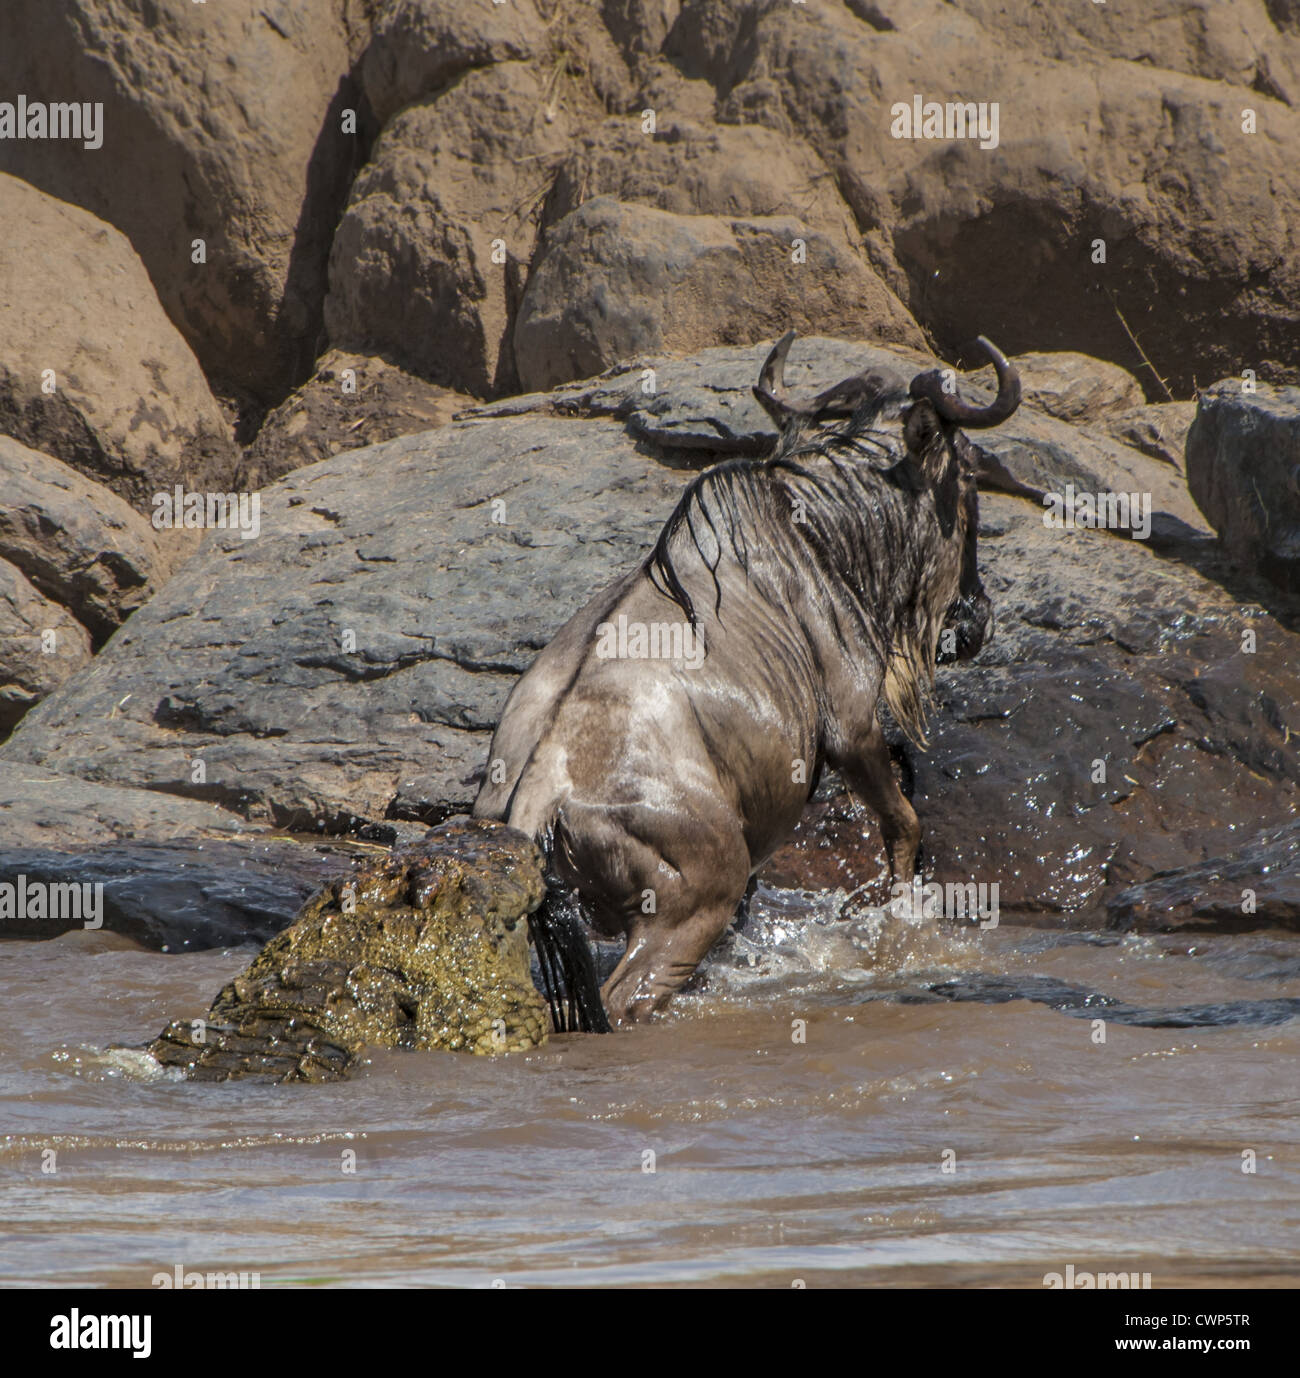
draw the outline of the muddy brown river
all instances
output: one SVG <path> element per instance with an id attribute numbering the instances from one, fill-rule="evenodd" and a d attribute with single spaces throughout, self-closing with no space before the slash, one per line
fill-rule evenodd
<path id="1" fill-rule="evenodd" d="M 838 902 L 762 889 L 746 931 L 728 936 L 693 987 L 659 1023 L 608 1037 L 564 1037 L 533 1053 L 492 1059 L 450 1054 L 375 1053 L 352 1081 L 326 1086 L 204 1085 L 130 1077 L 103 1058 L 108 1044 L 144 1042 L 172 1016 L 200 1016 L 218 987 L 249 962 L 251 947 L 166 956 L 102 932 L 2 945 L 6 998 L 0 1006 L 0 1284 L 143 1286 L 176 1269 L 257 1274 L 260 1285 L 643 1286 L 866 1285 L 1043 1287 L 1047 1274 L 1089 1270 L 1150 1274 L 1150 1286 L 1295 1286 L 1300 1278 L 1300 947 L 1284 935 L 1142 937 L 1002 927 L 986 931 L 875 917 L 837 920 Z"/>

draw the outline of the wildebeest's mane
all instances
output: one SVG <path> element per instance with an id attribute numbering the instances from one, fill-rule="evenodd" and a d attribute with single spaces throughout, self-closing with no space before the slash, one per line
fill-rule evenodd
<path id="1" fill-rule="evenodd" d="M 677 571 L 672 551 L 683 531 L 713 577 L 715 589 L 714 612 L 720 612 L 722 590 L 716 573 L 726 548 L 746 574 L 750 569 L 747 535 L 768 512 L 775 474 L 799 479 L 803 522 L 823 538 L 838 535 L 861 547 L 861 523 L 847 518 L 864 496 L 862 465 L 843 462 L 848 458 L 871 461 L 869 473 L 881 474 L 884 462 L 898 459 L 898 446 L 872 429 L 885 403 L 902 398 L 893 394 L 870 399 L 839 425 L 825 424 L 783 439 L 774 455 L 765 460 L 739 459 L 725 461 L 696 476 L 687 487 L 662 530 L 645 564 L 648 573 L 658 589 L 680 606 L 693 626 L 699 624 L 695 606 Z M 830 461 L 831 474 L 814 471 L 801 461 L 817 458 Z M 700 539 L 705 528 L 711 534 L 712 556 Z M 849 567 L 842 561 L 837 568 L 844 571 Z M 870 551 L 856 552 L 870 559 Z"/>
<path id="2" fill-rule="evenodd" d="M 874 427 L 885 407 L 906 400 L 900 392 L 868 398 L 847 420 L 811 425 L 784 436 L 771 458 L 727 460 L 699 474 L 687 487 L 643 566 L 653 585 L 680 607 L 693 627 L 700 616 L 677 562 L 684 550 L 693 550 L 709 572 L 714 588 L 714 614 L 724 616 L 719 571 L 725 559 L 743 570 L 755 592 L 755 574 L 762 573 L 761 593 L 774 603 L 785 575 L 817 576 L 841 594 L 826 603 L 830 627 L 843 652 L 853 656 L 865 640 L 886 668 L 885 697 L 896 719 L 917 742 L 924 742 L 923 697 L 934 667 L 928 627 L 909 623 L 882 626 L 880 611 L 896 602 L 890 595 L 898 584 L 915 585 L 919 569 L 917 542 L 908 539 L 918 485 L 915 467 L 906 462 L 898 440 Z M 847 611 L 851 626 L 841 626 L 840 612 Z M 864 507 L 873 513 L 870 523 L 861 518 Z M 796 499 L 801 510 L 798 521 L 792 517 Z M 927 610 L 915 609 L 923 622 Z"/>

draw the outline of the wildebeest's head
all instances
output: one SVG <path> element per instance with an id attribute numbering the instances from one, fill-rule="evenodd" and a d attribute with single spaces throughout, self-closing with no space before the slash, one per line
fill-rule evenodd
<path id="1" fill-rule="evenodd" d="M 998 382 L 997 398 L 981 407 L 958 396 L 953 370 L 928 370 L 914 376 L 897 412 L 901 428 L 904 472 L 915 482 L 931 485 L 942 534 L 949 536 L 960 522 L 963 532 L 960 578 L 955 595 L 947 608 L 936 655 L 940 663 L 966 659 L 978 653 L 992 629 L 992 606 L 979 577 L 977 543 L 979 521 L 977 481 L 985 465 L 985 453 L 966 436 L 962 428 L 986 428 L 1005 422 L 1019 406 L 1021 392 L 1018 371 L 988 339 L 981 336 L 978 343 L 994 365 Z M 779 427 L 781 449 L 797 442 L 799 437 L 840 420 L 859 418 L 901 392 L 900 379 L 874 370 L 852 376 L 804 402 L 791 399 L 784 385 L 784 364 L 796 332 L 790 331 L 772 348 L 753 393 Z"/>

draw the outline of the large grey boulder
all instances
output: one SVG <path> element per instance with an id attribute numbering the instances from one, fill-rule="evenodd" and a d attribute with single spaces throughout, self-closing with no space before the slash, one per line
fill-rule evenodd
<path id="1" fill-rule="evenodd" d="M 201 551 L 121 633 L 68 700 L 40 705 L 30 738 L 11 740 L 12 756 L 83 778 L 139 786 L 211 801 L 246 816 L 293 829 L 343 830 L 389 817 L 438 819 L 472 801 L 486 744 L 510 685 L 568 614 L 614 571 L 638 559 L 678 494 L 680 476 L 637 450 L 617 424 L 530 417 L 465 423 L 337 456 L 293 473 L 262 493 L 261 534 L 253 541 L 212 531 Z"/>
<path id="2" fill-rule="evenodd" d="M 1245 393 L 1240 379 L 1227 379 L 1202 392 L 1186 444 L 1187 480 L 1191 493 L 1233 558 L 1246 568 L 1257 571 L 1284 590 L 1300 593 L 1300 388 L 1259 385 L 1254 393 Z"/>
<path id="3" fill-rule="evenodd" d="M 760 451 L 771 424 L 748 392 L 766 347 L 636 360 L 601 378 L 491 405 L 439 430 L 337 455 L 291 474 L 263 493 L 262 533 L 254 542 L 214 531 L 196 557 L 119 632 L 89 673 L 35 707 L 0 752 L 0 763 L 203 803 L 258 824 L 330 832 L 434 821 L 471 804 L 505 694 L 542 644 L 596 589 L 643 557 L 714 432 L 733 452 Z M 996 610 L 996 635 L 975 662 L 941 671 L 926 753 L 900 748 L 925 831 L 928 865 L 937 880 L 998 882 L 1004 915 L 1098 923 L 1113 897 L 1162 873 L 1202 865 L 1289 819 L 1300 800 L 1300 732 L 1292 722 L 1300 642 L 1285 619 L 1227 589 L 1233 576 L 1172 467 L 1026 406 L 1007 426 L 978 435 L 1021 496 L 984 495 L 980 564 Z M 793 847 L 776 857 L 770 876 L 788 884 L 856 886 L 881 870 L 875 838 L 829 785 Z M 1167 521 L 1159 544 L 1115 532 L 1051 527 L 1038 495 L 1063 482 L 1150 494 Z M 892 367 L 904 383 L 925 357 L 846 340 L 799 340 L 787 368 L 792 388 L 824 385 L 864 366 Z M 643 392 L 644 368 L 654 368 L 656 393 Z"/>

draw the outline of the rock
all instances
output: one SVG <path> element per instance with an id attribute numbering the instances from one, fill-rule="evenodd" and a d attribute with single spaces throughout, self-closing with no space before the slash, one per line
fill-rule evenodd
<path id="1" fill-rule="evenodd" d="M 1070 352 L 1022 354 L 1013 359 L 1020 372 L 1024 401 L 1059 419 L 1072 422 L 1101 421 L 1114 413 L 1125 412 L 1144 404 L 1141 386 L 1128 371 L 1106 361 Z M 972 380 L 992 389 L 997 388 L 994 372 L 990 364 L 972 375 Z"/>
<path id="2" fill-rule="evenodd" d="M 1265 832 L 1232 853 L 1199 864 L 1164 872 L 1113 896 L 1107 903 L 1109 926 L 1122 930 L 1167 931 L 1243 931 L 1274 926 L 1300 932 L 1300 823 L 1294 822 Z"/>
<path id="3" fill-rule="evenodd" d="M 0 559 L 0 740 L 8 734 L 28 709 L 91 660 L 89 634 L 63 607 L 42 596 L 13 564 Z"/>
<path id="4" fill-rule="evenodd" d="M 597 379 L 491 405 L 437 431 L 339 455 L 289 475 L 263 493 L 263 534 L 249 543 L 220 531 L 103 650 L 90 675 L 65 685 L 29 713 L 0 754 L 12 768 L 46 770 L 221 804 L 255 822 L 329 831 L 437 819 L 469 807 L 506 692 L 536 651 L 593 591 L 644 556 L 685 482 L 684 457 L 706 464 L 711 432 L 733 453 L 760 450 L 770 422 L 748 393 L 767 345 L 671 359 L 649 355 Z M 1096 925 L 1113 897 L 1162 873 L 1205 863 L 1290 820 L 1300 798 L 1300 723 L 1293 722 L 1299 643 L 1286 602 L 1234 575 L 1170 466 L 1026 406 L 1007 425 L 976 435 L 1031 500 L 987 492 L 982 499 L 981 567 L 995 607 L 995 636 L 974 663 L 940 671 L 927 754 L 899 744 L 899 763 L 922 818 L 928 871 L 941 882 L 998 882 L 1003 920 Z M 860 888 L 881 871 L 874 833 L 828 784 L 794 846 L 774 860 L 773 879 Z M 1062 484 L 1148 493 L 1170 523 L 1161 541 L 1051 526 L 1034 494 Z M 827 385 L 861 367 L 891 367 L 903 383 L 928 360 L 910 351 L 815 337 L 797 341 L 786 369 L 792 391 Z M 640 367 L 656 367 L 657 394 L 640 391 Z"/>
<path id="5" fill-rule="evenodd" d="M 418 376 L 481 397 L 512 389 L 515 374 L 508 332 L 536 237 L 535 214 L 552 181 L 548 167 L 561 158 L 572 117 L 562 104 L 550 109 L 547 82 L 526 63 L 506 62 L 470 71 L 435 102 L 408 108 L 390 123 L 375 147 L 372 160 L 358 176 L 331 250 L 325 319 L 331 345 L 344 350 L 381 355 Z"/>
<path id="6" fill-rule="evenodd" d="M 0 49 L 0 89 L 10 101 L 18 94 L 102 105 L 102 147 L 88 149 L 77 139 L 0 141 L 0 168 L 107 221 L 125 234 L 145 264 L 165 310 L 213 380 L 265 400 L 275 400 L 308 373 L 316 351 L 330 238 L 355 167 L 364 158 L 367 126 L 363 107 L 356 134 L 343 132 L 343 111 L 364 105 L 348 75 L 366 34 L 359 0 L 224 0 L 219 4 L 138 5 L 131 0 L 72 0 L 54 7 L 41 0 L 10 0 L 6 23 L 23 38 Z M 194 263 L 194 240 L 205 240 L 205 262 Z"/>
<path id="7" fill-rule="evenodd" d="M 1295 811 L 1300 781 L 1300 742 L 1291 726 L 1297 639 L 1284 620 L 1222 588 L 1227 572 L 1208 541 L 1189 541 L 1157 556 L 1144 541 L 1119 539 L 1102 531 L 1065 531 L 1044 527 L 1041 514 L 1012 498 L 982 498 L 981 568 L 995 608 L 996 635 L 974 664 L 941 672 L 930 751 L 908 754 L 927 850 L 938 879 L 999 882 L 1003 912 L 1097 914 L 1110 895 L 1159 871 L 1215 856 Z M 1256 632 L 1256 651 L 1242 653 L 1244 626 Z"/>
<path id="8" fill-rule="evenodd" d="M 29 850 L 6 845 L 0 852 L 0 938 L 48 939 L 92 923 L 158 951 L 185 951 L 263 941 L 283 929 L 310 894 L 363 859 L 340 848 L 318 849 L 287 840 L 244 842 L 137 841 L 73 850 Z M 80 902 L 60 903 L 58 915 L 35 915 L 34 891 L 44 892 L 42 910 L 50 908 L 55 887 L 81 886 Z M 12 887 L 13 901 L 7 906 L 5 887 Z"/>
<path id="9" fill-rule="evenodd" d="M 213 804 L 152 790 L 99 783 L 58 774 L 33 764 L 0 761 L 0 858 L 5 848 L 45 852 L 99 849 L 108 856 L 124 842 L 202 844 L 208 840 L 252 839 L 264 831 Z"/>
<path id="10" fill-rule="evenodd" d="M 1100 434 L 1086 432 L 1025 405 L 1005 424 L 978 438 L 979 445 L 1004 466 L 1007 491 L 1034 499 L 1043 509 L 1039 516 L 1048 515 L 1044 498 L 1047 494 L 1066 495 L 1070 489 L 1087 494 L 1121 493 L 1134 495 L 1143 503 L 1149 502 L 1153 539 L 1184 538 L 1206 533 L 1203 520 L 1178 472 Z M 962 384 L 964 396 L 978 397 L 976 389 Z"/>
<path id="11" fill-rule="evenodd" d="M 728 218 L 782 216 L 796 218 L 856 254 L 861 236 L 825 165 L 804 141 L 762 128 L 704 124 L 681 118 L 664 119 L 653 134 L 644 133 L 640 119 L 610 119 L 576 138 L 558 169 L 543 210 L 543 227 L 549 228 L 596 196 L 647 206 L 679 216 L 699 214 Z"/>
<path id="12" fill-rule="evenodd" d="M 311 844 L 276 835 L 210 803 L 146 789 L 107 785 L 65 776 L 32 765 L 0 762 L 0 886 L 25 886 L 102 885 L 99 925 L 155 949 L 178 951 L 264 940 L 285 926 L 310 893 L 373 858 L 379 848 L 368 843 L 322 840 Z M 50 938 L 84 925 L 82 917 L 70 913 L 24 918 L 0 912 L 0 937 Z M 373 842 L 411 841 L 425 830 L 398 823 L 372 829 Z"/>
<path id="13" fill-rule="evenodd" d="M 407 434 L 434 429 L 447 423 L 455 412 L 471 404 L 472 398 L 430 384 L 377 357 L 331 351 L 318 362 L 315 375 L 267 416 L 252 445 L 246 451 L 237 486 L 242 490 L 256 490 L 289 472 L 346 449 L 359 448 Z"/>
<path id="14" fill-rule="evenodd" d="M 660 360 L 648 353 L 611 368 L 599 377 L 478 407 L 466 413 L 481 418 L 543 414 L 611 417 L 625 421 L 632 435 L 662 449 L 698 450 L 715 454 L 766 455 L 776 440 L 775 428 L 750 391 L 763 353 L 716 346 L 682 359 Z M 1182 537 L 1205 528 L 1181 478 L 1102 434 L 1086 433 L 1026 404 L 1006 424 L 978 436 L 980 445 L 1003 466 L 1001 487 L 1039 503 L 1047 492 L 1063 493 L 1071 483 L 1078 491 L 1149 494 L 1158 536 L 1172 532 Z M 812 337 L 798 339 L 786 366 L 786 380 L 793 393 L 816 391 L 829 379 L 867 370 L 890 376 L 905 390 L 915 372 L 934 367 L 937 361 L 926 353 L 901 347 Z M 961 393 L 975 400 L 992 398 L 976 373 L 959 377 Z M 654 366 L 656 391 L 646 395 L 642 386 L 643 370 Z"/>
<path id="15" fill-rule="evenodd" d="M 531 979 L 525 916 L 537 908 L 545 894 L 542 857 L 530 839 L 502 825 L 461 819 L 433 830 L 425 841 L 335 880 L 214 999 L 201 1038 L 195 1038 L 193 1021 L 175 1020 L 146 1050 L 161 1065 L 182 1069 L 191 1080 L 220 1081 L 244 1075 L 269 1075 L 280 1081 L 329 1081 L 343 1076 L 367 1046 L 494 1054 L 529 1049 L 547 1042 L 546 1010 Z"/>
<path id="16" fill-rule="evenodd" d="M 555 7 L 546 21 L 549 43 L 540 60 L 553 88 L 552 103 L 564 106 L 578 116 L 575 127 L 589 127 L 606 114 L 641 114 L 641 92 L 625 56 L 602 20 L 603 0 L 571 0 L 566 4 Z"/>
<path id="17" fill-rule="evenodd" d="M 361 82 L 379 125 L 386 125 L 395 114 L 423 98 L 440 93 L 469 72 L 504 61 L 524 61 L 541 55 L 547 47 L 547 31 L 531 0 L 411 0 L 382 0 L 361 65 Z"/>
<path id="18" fill-rule="evenodd" d="M 1181 471 L 1184 466 L 1184 452 L 1187 433 L 1196 414 L 1196 402 L 1172 402 L 1160 404 L 1148 404 L 1105 418 L 1101 426 L 1111 437 Z"/>
<path id="19" fill-rule="evenodd" d="M 870 262 L 946 353 L 985 333 L 1009 352 L 1069 349 L 1121 364 L 1137 373 L 1149 397 L 1169 395 L 1143 362 L 1143 352 L 1175 396 L 1190 396 L 1199 381 L 1254 367 L 1261 378 L 1300 379 L 1300 262 L 1294 247 L 1300 209 L 1300 112 L 1280 99 L 1298 50 L 1295 36 L 1273 32 L 1256 4 L 1251 6 L 1257 41 L 1242 43 L 1227 13 L 1210 24 L 1226 57 L 1204 64 L 1196 19 L 1207 7 L 1180 3 L 1164 10 L 1166 39 L 1114 22 L 1104 6 L 1076 23 L 1028 2 L 968 9 L 928 0 L 906 6 L 751 6 L 738 0 L 687 0 L 663 50 L 686 75 L 711 82 L 724 119 L 786 122 L 827 162 L 866 239 Z M 915 98 L 932 103 L 997 102 L 998 138 L 899 138 Z M 1100 44 L 1062 45 L 1064 31 L 1099 32 L 1103 26 L 1128 33 Z M 1227 49 L 1268 53 L 1268 72 L 1249 75 Z M 1197 75 L 1170 70 L 1152 55 L 1176 48 Z M 1256 133 L 1242 130 L 1246 107 L 1254 111 Z"/>
<path id="20" fill-rule="evenodd" d="M 631 356 L 648 352 L 687 353 L 717 343 L 744 344 L 779 334 L 782 322 L 859 336 L 865 327 L 878 338 L 919 348 L 925 339 L 902 305 L 842 243 L 790 217 L 773 216 L 729 219 L 699 215 L 682 216 L 599 197 L 587 201 L 548 231 L 524 293 L 514 331 L 515 360 L 522 386 L 538 390 L 592 375 Z M 802 240 L 808 261 L 791 261 Z"/>
<path id="21" fill-rule="evenodd" d="M 361 81 L 378 124 L 385 125 L 401 111 L 417 103 L 439 100 L 469 73 L 500 63 L 527 62 L 547 81 L 548 104 L 623 109 L 635 94 L 626 62 L 601 21 L 597 0 L 571 0 L 562 7 L 546 5 L 544 18 L 532 0 L 381 0 L 361 67 Z"/>
<path id="22" fill-rule="evenodd" d="M 1300 47 L 1287 33 L 1285 11 L 1291 0 L 1242 0 L 1229 9 L 1206 0 L 1154 0 L 1143 7 L 1143 24 L 1114 23 L 1104 12 L 1080 7 L 1042 7 L 1029 0 L 976 0 L 963 8 L 988 32 L 1012 30 L 1016 42 L 1028 42 L 1049 57 L 1066 61 L 1109 57 L 1263 91 L 1262 77 L 1272 70 L 1290 86 L 1295 80 Z"/>
<path id="23" fill-rule="evenodd" d="M 529 416 L 465 423 L 339 455 L 290 474 L 262 493 L 262 532 L 255 541 L 211 531 L 201 550 L 117 636 L 86 679 L 37 706 L 3 749 L 0 759 L 33 761 L 60 773 L 199 798 L 280 828 L 344 831 L 388 818 L 436 821 L 471 804 L 491 731 L 512 681 L 578 602 L 619 567 L 639 558 L 675 499 L 681 476 L 640 454 L 617 423 Z M 194 760 L 204 762 L 203 781 L 194 782 Z"/>
<path id="24" fill-rule="evenodd" d="M 96 648 L 135 610 L 148 600 L 169 570 L 169 561 L 151 525 L 112 492 L 60 461 L 0 435 L 0 558 L 15 566 L 44 597 L 63 606 L 88 631 Z"/>
<path id="25" fill-rule="evenodd" d="M 603 0 L 601 11 L 606 27 L 617 45 L 629 62 L 637 64 L 655 56 L 662 50 L 666 38 L 681 9 L 681 0 Z"/>
<path id="26" fill-rule="evenodd" d="M 1227 379 L 1203 391 L 1186 442 L 1187 482 L 1193 497 L 1235 561 L 1289 592 L 1300 592 L 1300 387 L 1274 388 L 1262 383 L 1255 394 L 1243 394 L 1240 379 Z"/>
<path id="27" fill-rule="evenodd" d="M 182 481 L 193 488 L 227 489 L 238 455 L 224 420 L 191 351 L 159 305 L 144 265 L 121 233 L 77 207 L 61 202 L 10 176 L 0 175 L 0 216 L 7 228 L 0 246 L 0 431 L 66 462 L 147 512 L 152 494 Z"/>

